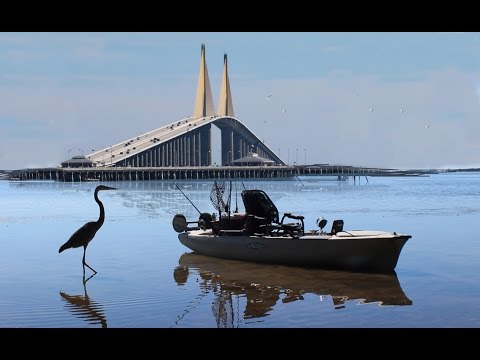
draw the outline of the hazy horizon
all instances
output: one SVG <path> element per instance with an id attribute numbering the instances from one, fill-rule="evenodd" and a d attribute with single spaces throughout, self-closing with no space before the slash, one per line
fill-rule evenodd
<path id="1" fill-rule="evenodd" d="M 217 108 L 224 52 L 228 53 L 230 81 L 235 115 L 287 163 L 322 163 L 395 168 L 479 168 L 480 102 L 480 33 L 0 33 L 0 169 L 12 170 L 28 167 L 56 166 L 69 157 L 89 153 L 192 115 L 197 85 L 201 43 L 206 44 L 206 57 L 215 108 Z"/>

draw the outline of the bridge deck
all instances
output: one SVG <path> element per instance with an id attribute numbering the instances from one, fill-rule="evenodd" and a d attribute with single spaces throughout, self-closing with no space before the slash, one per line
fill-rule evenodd
<path id="1" fill-rule="evenodd" d="M 197 119 L 191 118 L 186 118 L 132 138 L 95 152 L 86 157 L 96 163 L 106 166 L 110 166 L 115 163 L 137 154 L 182 135 L 186 134 L 191 130 L 199 126 L 210 123 L 217 117 L 212 116 Z"/>

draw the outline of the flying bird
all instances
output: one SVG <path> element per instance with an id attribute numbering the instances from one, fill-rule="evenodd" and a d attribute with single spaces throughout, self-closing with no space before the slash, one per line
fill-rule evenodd
<path id="1" fill-rule="evenodd" d="M 400 109 L 400 113 L 403 113 L 405 111 L 402 109 Z"/>
<path id="2" fill-rule="evenodd" d="M 284 113 L 288 110 L 284 108 L 285 109 L 282 109 L 283 114 Z"/>
<path id="3" fill-rule="evenodd" d="M 372 112 L 375 110 L 372 108 L 370 108 L 369 111 Z"/>
<path id="4" fill-rule="evenodd" d="M 431 125 L 425 125 L 425 127 L 427 130 L 430 126 Z"/>
<path id="5" fill-rule="evenodd" d="M 77 248 L 83 246 L 84 248 L 84 252 L 82 262 L 84 270 L 85 272 L 85 266 L 89 267 L 94 273 L 98 273 L 94 269 L 87 264 L 85 260 L 86 249 L 89 243 L 94 237 L 96 233 L 104 223 L 105 213 L 103 203 L 99 200 L 98 196 L 98 192 L 104 190 L 116 190 L 116 188 L 110 187 L 104 185 L 100 185 L 95 188 L 94 197 L 95 200 L 99 206 L 100 212 L 99 219 L 96 221 L 89 222 L 84 225 L 80 228 L 71 236 L 67 242 L 60 247 L 59 252 L 60 253 L 65 250 L 71 248 Z"/>
<path id="6" fill-rule="evenodd" d="M 269 99 L 273 96 L 271 94 L 265 97 L 266 99 L 267 100 L 271 100 Z"/>

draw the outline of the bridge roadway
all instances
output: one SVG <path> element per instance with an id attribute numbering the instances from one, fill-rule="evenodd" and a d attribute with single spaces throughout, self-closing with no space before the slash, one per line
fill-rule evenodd
<path id="1" fill-rule="evenodd" d="M 107 166 L 112 166 L 113 162 L 117 162 L 142 152 L 158 145 L 157 140 L 161 143 L 172 139 L 180 135 L 187 133 L 191 128 L 196 126 L 209 120 L 212 121 L 213 117 L 207 117 L 198 119 L 188 118 L 182 119 L 179 121 L 162 127 L 121 142 L 109 147 L 90 154 L 87 158 L 94 162 Z"/>
<path id="2" fill-rule="evenodd" d="M 133 137 L 128 140 L 120 142 L 110 147 L 99 150 L 86 157 L 98 165 L 107 166 L 111 166 L 115 163 L 138 154 L 142 152 L 185 134 L 192 130 L 221 119 L 233 119 L 240 124 L 239 128 L 243 128 L 248 135 L 257 142 L 261 142 L 248 127 L 239 120 L 235 118 L 220 116 L 207 116 L 209 117 L 195 118 L 189 117 L 137 136 Z"/>

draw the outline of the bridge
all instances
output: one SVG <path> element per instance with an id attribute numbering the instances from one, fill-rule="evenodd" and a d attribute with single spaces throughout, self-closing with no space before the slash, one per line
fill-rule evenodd
<path id="1" fill-rule="evenodd" d="M 244 124 L 235 117 L 228 73 L 227 53 L 224 57 L 224 64 L 218 108 L 215 112 L 205 56 L 205 47 L 202 43 L 199 78 L 193 116 L 180 120 L 143 134 L 138 135 L 116 144 L 90 154 L 87 158 L 93 162 L 95 166 L 110 167 L 127 167 L 142 168 L 165 167 L 199 167 L 212 165 L 212 142 L 211 129 L 213 124 L 220 129 L 221 139 L 221 165 L 225 166 L 252 153 L 256 154 L 262 158 L 273 161 L 274 165 L 286 165 L 283 161 Z"/>
<path id="2" fill-rule="evenodd" d="M 412 176 L 425 175 L 434 171 L 385 169 L 323 164 L 317 165 L 291 166 L 286 164 L 239 119 L 235 117 L 228 73 L 227 55 L 225 53 L 222 81 L 217 111 L 214 110 L 213 101 L 205 56 L 205 46 L 202 45 L 199 77 L 193 115 L 151 131 L 127 139 L 116 144 L 92 153 L 85 158 L 68 160 L 62 163 L 62 167 L 5 171 L 0 171 L 0 179 L 25 180 L 88 181 L 186 180 L 190 179 L 243 178 L 290 178 L 298 176 L 319 175 L 332 175 L 341 179 L 364 176 Z M 212 164 L 212 124 L 220 129 L 221 141 L 221 165 Z M 240 166 L 248 162 L 243 160 L 252 158 L 253 153 L 261 161 L 257 166 Z"/>

